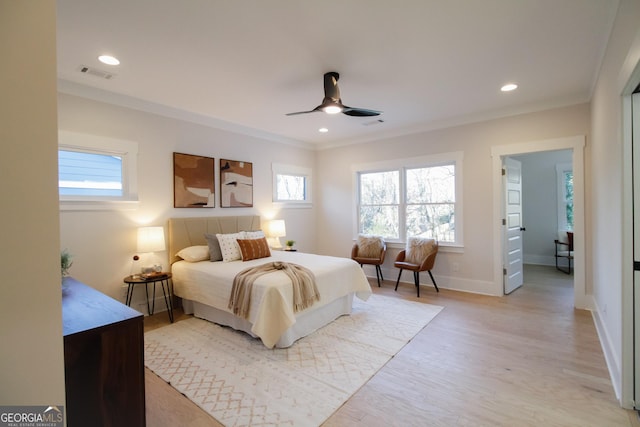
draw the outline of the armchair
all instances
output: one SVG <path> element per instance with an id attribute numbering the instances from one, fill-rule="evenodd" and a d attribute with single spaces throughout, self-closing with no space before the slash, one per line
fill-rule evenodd
<path id="1" fill-rule="evenodd" d="M 380 287 L 381 280 L 383 281 L 381 266 L 384 262 L 386 251 L 386 246 L 383 237 L 359 235 L 357 241 L 352 248 L 351 254 L 351 258 L 360 264 L 361 267 L 366 264 L 375 266 L 378 285 Z"/>
<path id="2" fill-rule="evenodd" d="M 395 288 L 397 290 L 402 271 L 405 269 L 413 272 L 415 284 L 418 298 L 420 295 L 419 272 L 427 271 L 437 292 L 439 292 L 437 285 L 431 272 L 434 265 L 438 249 L 438 242 L 433 239 L 415 238 L 408 238 L 407 249 L 399 252 L 394 263 L 395 267 L 400 269 Z"/>

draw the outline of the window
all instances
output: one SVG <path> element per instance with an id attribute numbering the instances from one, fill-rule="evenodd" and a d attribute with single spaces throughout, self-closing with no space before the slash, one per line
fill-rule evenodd
<path id="1" fill-rule="evenodd" d="M 380 235 L 388 239 L 399 239 L 400 183 L 400 172 L 396 169 L 395 171 L 373 172 L 368 173 L 364 172 L 359 174 L 359 189 L 360 199 L 359 208 L 360 232 L 365 234 Z"/>
<path id="2" fill-rule="evenodd" d="M 389 241 L 405 242 L 408 237 L 416 236 L 434 238 L 446 246 L 462 246 L 462 153 L 458 152 L 426 157 L 386 162 L 370 165 L 359 165 L 355 167 L 357 199 L 357 225 L 359 233 L 381 235 Z"/>
<path id="3" fill-rule="evenodd" d="M 122 156 L 60 149 L 58 153 L 59 171 L 59 195 L 66 196 L 122 197 L 123 191 Z"/>
<path id="4" fill-rule="evenodd" d="M 312 201 L 311 194 L 311 169 L 296 166 L 277 164 L 272 164 L 273 178 L 273 202 L 283 204 L 292 207 L 309 207 Z"/>
<path id="5" fill-rule="evenodd" d="M 558 227 L 559 231 L 572 231 L 574 223 L 573 212 L 573 177 L 572 164 L 568 163 L 556 165 L 558 189 Z"/>
<path id="6" fill-rule="evenodd" d="M 59 195 L 62 209 L 101 209 L 130 204 L 137 201 L 136 176 L 137 144 L 132 142 L 79 134 L 60 130 L 59 137 L 58 162 L 59 166 Z"/>

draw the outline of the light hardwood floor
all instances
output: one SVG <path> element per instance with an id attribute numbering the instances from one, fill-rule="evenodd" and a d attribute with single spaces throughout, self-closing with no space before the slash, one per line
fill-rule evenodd
<path id="1" fill-rule="evenodd" d="M 415 297 L 415 288 L 408 284 L 401 285 L 397 293 L 393 291 L 394 283 L 386 280 L 380 289 L 374 280 L 370 280 L 374 293 L 444 306 L 444 310 L 335 413 L 325 422 L 325 426 L 583 426 L 606 427 L 625 426 L 640 427 L 636 413 L 620 408 L 615 398 L 590 312 L 573 309 L 572 278 L 550 267 L 525 266 L 525 286 L 506 297 L 493 297 L 443 290 L 437 294 L 432 286 L 422 286 L 420 299 Z M 177 426 L 191 427 L 220 426 L 215 420 L 147 369 L 146 378 L 147 426 L 152 427 Z M 168 325 L 166 312 L 145 318 L 145 331 Z M 190 317 L 177 311 L 176 321 Z"/>

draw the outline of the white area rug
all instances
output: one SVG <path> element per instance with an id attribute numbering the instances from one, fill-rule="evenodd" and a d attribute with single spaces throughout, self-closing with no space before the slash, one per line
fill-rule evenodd
<path id="1" fill-rule="evenodd" d="M 442 307 L 376 295 L 372 295 L 366 303 L 354 298 L 354 310 L 350 316 L 343 316 L 325 327 L 298 341 L 288 349 L 267 349 L 260 341 L 242 333 L 196 318 L 188 319 L 145 333 L 145 365 L 225 426 L 319 426 L 441 311 Z"/>

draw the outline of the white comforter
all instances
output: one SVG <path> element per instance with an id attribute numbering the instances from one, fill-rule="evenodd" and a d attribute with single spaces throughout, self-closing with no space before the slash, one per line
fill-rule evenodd
<path id="1" fill-rule="evenodd" d="M 227 312 L 232 312 L 227 308 L 234 278 L 241 270 L 270 262 L 281 261 L 302 265 L 314 272 L 321 300 L 300 313 L 316 310 L 337 299 L 353 293 L 362 300 L 367 300 L 371 292 L 371 288 L 360 266 L 352 259 L 317 255 L 297 252 L 273 251 L 271 257 L 249 261 L 219 262 L 204 261 L 195 263 L 180 261 L 173 264 L 172 268 L 174 292 L 179 297 L 199 302 Z M 292 304 L 293 299 L 291 282 L 287 275 L 279 271 L 259 277 L 254 283 L 249 317 L 252 327 L 251 332 L 261 338 L 266 347 L 272 348 L 280 337 L 296 320 Z"/>

